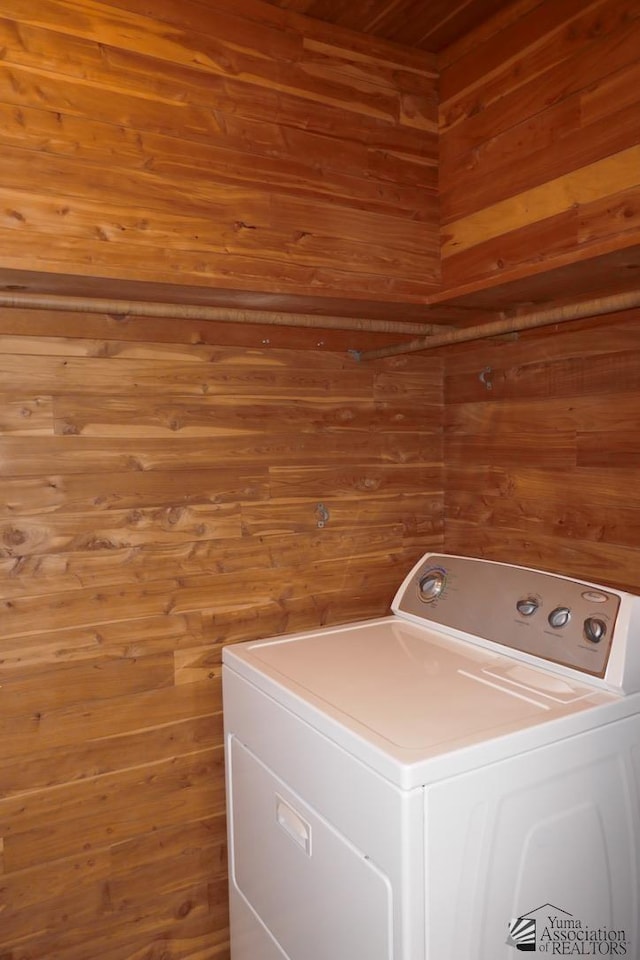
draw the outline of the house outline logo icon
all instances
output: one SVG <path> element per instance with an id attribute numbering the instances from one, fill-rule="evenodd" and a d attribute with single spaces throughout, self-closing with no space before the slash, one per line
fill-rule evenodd
<path id="1" fill-rule="evenodd" d="M 550 903 L 545 903 L 530 911 L 509 921 L 507 944 L 522 952 L 535 952 L 537 948 L 536 929 L 536 921 L 535 914 L 544 909 L 550 909 L 555 912 L 570 916 L 568 912 Z"/>

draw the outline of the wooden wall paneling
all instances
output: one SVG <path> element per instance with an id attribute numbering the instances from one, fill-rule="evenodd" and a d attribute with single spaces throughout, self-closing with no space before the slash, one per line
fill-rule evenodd
<path id="1" fill-rule="evenodd" d="M 106 737 L 102 740 L 88 745 L 71 744 L 54 747 L 40 753 L 32 754 L 29 764 L 14 756 L 3 761 L 2 778 L 3 793 L 41 790 L 75 782 L 88 777 L 114 773 L 126 766 L 134 766 L 146 755 L 169 760 L 177 754 L 192 752 L 194 745 L 201 749 L 212 749 L 219 745 L 221 733 L 221 718 L 219 712 L 208 716 L 191 718 L 148 730 L 125 735 Z M 65 863 L 61 862 L 57 869 L 66 869 Z M 184 831 L 189 832 L 190 824 L 186 822 Z"/>
<path id="2" fill-rule="evenodd" d="M 517 198 L 500 201 L 483 210 L 469 216 L 451 231 L 450 244 L 457 254 L 482 243 L 498 239 L 503 245 L 505 235 L 520 230 L 524 230 L 552 218 L 566 217 L 578 211 L 577 203 L 583 205 L 588 216 L 591 203 L 600 203 L 611 195 L 613 183 L 617 186 L 613 193 L 634 189 L 640 155 L 640 147 L 634 146 L 571 174 L 555 179 L 551 183 L 522 192 Z M 567 243 L 567 252 L 572 249 Z"/>
<path id="3" fill-rule="evenodd" d="M 520 563 L 637 591 L 640 587 L 640 514 L 632 492 L 637 485 L 640 454 L 636 439 L 640 408 L 640 356 L 637 332 L 637 310 L 622 316 L 565 325 L 555 331 L 524 334 L 516 343 L 488 343 L 449 352 L 446 362 L 445 462 L 446 468 L 445 541 L 448 550 Z M 482 369 L 491 384 L 491 390 L 478 379 Z"/>
<path id="4" fill-rule="evenodd" d="M 51 0 L 30 13 L 17 3 L 4 8 L 0 31 L 4 49 L 1 142 L 5 216 L 0 219 L 0 263 L 6 267 L 131 279 L 283 293 L 394 299 L 423 297 L 438 284 L 437 126 L 436 77 L 433 62 L 372 41 L 368 51 L 344 31 L 316 36 L 304 18 L 279 13 L 279 23 L 251 19 L 252 5 L 245 0 L 232 11 L 194 4 L 165 4 L 144 13 L 139 4 L 99 4 L 84 0 L 79 12 L 64 0 Z"/>
<path id="5" fill-rule="evenodd" d="M 100 760 L 100 741 L 112 738 L 114 746 L 141 729 L 169 726 L 187 721 L 191 718 L 208 717 L 221 711 L 221 697 L 210 680 L 126 696 L 115 696 L 103 701 L 85 701 L 72 707 L 44 712 L 35 717 L 28 715 L 5 718 L 3 727 L 12 738 L 2 748 L 3 764 L 11 758 L 34 757 L 37 765 L 43 752 L 55 751 L 82 754 L 85 747 L 92 752 L 98 750 L 94 761 L 97 765 Z M 78 767 L 79 772 L 75 777 L 81 779 L 101 773 L 100 767 L 94 774 L 89 763 Z M 131 636 L 136 639 L 135 627 L 129 619 L 128 624 Z M 8 942 L 11 933 L 8 929 L 3 935 Z M 143 712 L 147 716 L 148 723 L 141 723 Z M 116 772 L 109 765 L 105 765 L 106 772 Z M 213 811 L 207 810 L 202 815 L 210 816 Z M 123 764 L 127 765 L 126 749 Z M 119 763 L 116 756 L 116 771 Z"/>
<path id="6" fill-rule="evenodd" d="M 504 189 L 505 180 L 515 195 L 557 178 L 570 163 L 576 170 L 598 161 L 634 143 L 638 108 L 637 102 L 619 108 L 614 94 L 608 101 L 610 111 L 576 129 L 581 111 L 578 95 L 563 101 L 532 118 L 524 128 L 518 125 L 492 137 L 477 147 L 470 145 L 468 151 L 458 153 L 447 168 L 456 179 L 457 190 L 447 214 L 451 220 L 466 209 L 489 207 Z M 478 176 L 476 168 L 481 164 L 492 164 L 502 183 L 499 187 L 494 178 L 488 181 Z M 634 79 L 626 70 L 624 74 L 625 89 L 636 87 Z M 524 153 L 529 161 L 525 164 L 519 163 Z"/>
<path id="7" fill-rule="evenodd" d="M 587 5 L 565 0 L 555 4 L 520 5 L 520 16 L 513 16 L 498 33 L 483 36 L 449 60 L 442 77 L 441 138 L 441 172 L 443 231 L 443 275 L 446 287 L 482 279 L 491 282 L 637 245 L 638 169 L 638 58 L 640 21 L 636 4 L 619 0 L 598 0 Z"/>
<path id="8" fill-rule="evenodd" d="M 564 0 L 552 5 L 544 0 L 531 3 L 512 4 L 509 20 L 503 24 L 496 24 L 494 29 L 478 31 L 476 43 L 473 37 L 467 38 L 466 49 L 457 56 L 450 55 L 441 79 L 441 122 L 446 130 L 462 123 L 455 139 L 447 143 L 446 148 L 453 156 L 464 142 L 465 134 L 464 124 L 470 119 L 474 121 L 469 131 L 476 131 L 479 143 L 487 139 L 487 134 L 509 128 L 523 117 L 522 110 L 528 108 L 527 117 L 556 104 L 561 98 L 548 102 L 548 89 L 554 85 L 555 70 L 569 86 L 562 92 L 568 95 L 582 89 L 585 79 L 602 76 L 603 67 L 582 59 L 585 44 L 599 43 L 628 18 L 633 20 L 630 4 L 625 2 L 613 6 L 609 0 L 591 0 L 587 4 L 574 0 Z M 499 103 L 506 109 L 501 121 L 497 120 Z M 536 77 L 538 85 L 531 84 Z"/>
<path id="9" fill-rule="evenodd" d="M 0 953 L 38 960 L 131 960 L 159 950 L 170 960 L 228 959 L 221 682 L 221 647 L 229 642 L 385 614 L 401 571 L 422 553 L 443 543 L 442 440 L 442 360 L 417 356 L 361 366 L 345 353 L 243 348 L 193 341 L 194 326 L 177 324 L 164 342 L 151 339 L 152 324 L 134 325 L 138 338 L 118 340 L 112 318 L 91 317 L 86 337 L 67 337 L 68 316 L 57 314 L 23 337 L 3 312 L 0 324 L 0 365 L 4 373 L 0 399 L 0 665 L 2 736 L 0 743 L 0 897 L 3 903 Z M 320 501 L 330 508 L 326 527 L 318 527 Z"/>

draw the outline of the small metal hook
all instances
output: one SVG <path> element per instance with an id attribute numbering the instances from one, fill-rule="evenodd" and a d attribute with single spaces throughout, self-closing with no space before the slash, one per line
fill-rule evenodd
<path id="1" fill-rule="evenodd" d="M 317 520 L 317 528 L 323 528 L 326 524 L 330 517 L 329 511 L 326 506 L 322 503 L 317 503 L 315 509 L 315 513 Z"/>
<path id="2" fill-rule="evenodd" d="M 479 377 L 480 382 L 484 385 L 487 390 L 492 390 L 493 386 L 490 378 L 492 374 L 492 367 L 487 366 L 480 372 Z"/>

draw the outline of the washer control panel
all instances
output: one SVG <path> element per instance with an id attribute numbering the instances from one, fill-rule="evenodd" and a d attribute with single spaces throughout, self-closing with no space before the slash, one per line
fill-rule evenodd
<path id="1" fill-rule="evenodd" d="M 555 663 L 594 677 L 604 678 L 611 649 L 614 629 L 620 606 L 620 595 L 616 592 L 540 571 L 488 561 L 432 554 L 427 556 L 415 569 L 399 590 L 393 605 L 395 612 L 471 635 L 551 663 Z"/>

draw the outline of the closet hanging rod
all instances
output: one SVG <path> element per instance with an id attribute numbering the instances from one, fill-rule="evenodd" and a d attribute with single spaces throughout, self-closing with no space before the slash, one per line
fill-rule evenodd
<path id="1" fill-rule="evenodd" d="M 244 324 L 257 324 L 386 333 L 410 334 L 426 336 L 438 334 L 443 330 L 443 325 L 365 318 L 339 317 L 319 315 L 295 314 L 261 310 L 252 310 L 191 304 L 176 304 L 159 302 L 100 298 L 86 298 L 23 292 L 0 292 L 0 307 L 61 311 L 81 313 L 102 313 L 110 315 L 198 320 Z M 445 326 L 450 331 L 458 328 Z"/>
<path id="2" fill-rule="evenodd" d="M 537 310 L 533 312 L 469 327 L 465 329 L 457 329 L 379 349 L 361 352 L 356 354 L 358 360 L 373 360 L 397 355 L 425 350 L 456 343 L 466 342 L 493 337 L 580 319 L 632 309 L 640 306 L 640 290 L 628 292 L 568 305 Z"/>

